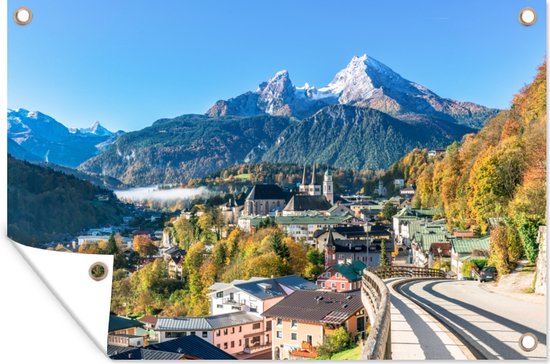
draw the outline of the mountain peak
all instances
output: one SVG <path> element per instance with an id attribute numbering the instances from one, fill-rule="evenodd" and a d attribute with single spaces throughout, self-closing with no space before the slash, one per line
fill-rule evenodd
<path id="1" fill-rule="evenodd" d="M 69 131 L 74 134 L 94 135 L 97 136 L 109 136 L 113 134 L 113 133 L 101 125 L 99 121 L 95 121 L 90 127 L 86 128 L 70 128 Z"/>

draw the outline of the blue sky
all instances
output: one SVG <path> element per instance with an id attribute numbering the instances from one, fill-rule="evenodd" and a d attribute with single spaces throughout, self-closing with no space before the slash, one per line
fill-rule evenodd
<path id="1" fill-rule="evenodd" d="M 307 82 L 318 87 L 324 86 L 356 55 L 368 54 L 386 64 L 406 78 L 424 85 L 441 96 L 503 108 L 507 107 L 514 93 L 533 78 L 546 53 L 544 0 L 534 0 L 154 0 L 24 0 L 10 0 L 9 13 L 22 4 L 34 10 L 34 21 L 23 28 L 9 21 L 8 104 L 10 108 L 23 108 L 43 111 L 71 128 L 87 126 L 97 120 L 110 129 L 136 130 L 149 125 L 157 119 L 189 113 L 204 113 L 214 102 L 252 90 L 279 70 L 287 69 L 296 86 Z M 531 27 L 523 27 L 516 18 L 523 6 L 532 6 L 539 14 L 538 23 Z"/>

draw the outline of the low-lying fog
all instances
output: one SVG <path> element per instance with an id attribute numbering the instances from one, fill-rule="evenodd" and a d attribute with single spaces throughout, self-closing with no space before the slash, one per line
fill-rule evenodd
<path id="1" fill-rule="evenodd" d="M 202 195 L 205 196 L 211 192 L 206 187 L 190 188 L 159 189 L 157 185 L 151 187 L 141 187 L 124 190 L 115 190 L 114 192 L 118 198 L 122 200 L 138 202 L 141 201 L 150 201 L 167 202 L 181 200 L 189 200 Z"/>

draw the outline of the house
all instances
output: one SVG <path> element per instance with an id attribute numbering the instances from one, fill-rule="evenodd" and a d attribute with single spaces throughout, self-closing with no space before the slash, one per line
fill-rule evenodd
<path id="1" fill-rule="evenodd" d="M 227 203 L 223 204 L 218 207 L 223 217 L 225 223 L 229 225 L 236 225 L 241 214 L 242 206 L 238 206 L 236 199 L 230 198 Z"/>
<path id="2" fill-rule="evenodd" d="M 458 238 L 451 239 L 451 272 L 456 275 L 458 279 L 463 279 L 462 270 L 462 265 L 464 261 L 469 259 L 484 258 L 488 256 L 490 251 L 490 236 L 472 239 Z"/>
<path id="3" fill-rule="evenodd" d="M 339 264 L 350 264 L 356 261 L 364 262 L 368 267 L 378 266 L 380 262 L 381 246 L 382 240 L 361 240 L 335 239 L 331 230 L 329 233 L 325 249 L 325 267 L 330 267 Z M 392 242 L 388 240 L 386 247 L 386 253 L 391 263 Z"/>
<path id="4" fill-rule="evenodd" d="M 282 211 L 288 198 L 287 194 L 278 185 L 272 184 L 255 184 L 245 201 L 243 215 L 246 216 L 261 216 L 274 215 L 277 211 Z"/>
<path id="5" fill-rule="evenodd" d="M 404 179 L 394 179 L 393 183 L 395 188 L 398 189 L 400 189 L 404 187 L 405 183 Z"/>
<path id="6" fill-rule="evenodd" d="M 450 250 L 450 241 L 451 237 L 445 232 L 436 232 L 424 230 L 422 233 L 416 233 L 413 240 L 411 252 L 412 254 L 412 264 L 421 267 L 431 267 L 433 263 L 433 254 L 432 245 L 438 243 L 441 250 L 442 248 L 446 252 Z M 450 254 L 444 257 L 446 258 L 450 258 Z M 436 252 L 438 252 L 436 247 Z"/>
<path id="7" fill-rule="evenodd" d="M 337 226 L 351 223 L 358 219 L 348 215 L 342 216 L 325 216 L 317 214 L 315 215 L 293 216 L 277 216 L 275 219 L 276 224 L 285 232 L 297 240 L 310 245 L 315 245 L 314 233 L 318 230 L 333 228 Z"/>
<path id="8" fill-rule="evenodd" d="M 347 206 L 339 202 L 335 204 L 332 207 L 327 210 L 327 214 L 330 216 L 337 216 L 354 215 L 354 212 Z"/>
<path id="9" fill-rule="evenodd" d="M 77 239 L 78 245 L 89 244 L 98 243 L 102 241 L 108 241 L 110 237 L 110 235 L 81 235 L 83 236 L 78 236 Z"/>
<path id="10" fill-rule="evenodd" d="M 313 283 L 295 275 L 283 276 L 285 277 L 269 278 L 254 277 L 246 281 L 236 280 L 230 283 L 216 283 L 209 287 L 210 293 L 208 293 L 211 301 L 211 313 L 214 314 L 243 311 L 256 313 L 260 314 L 287 295 L 298 289 L 314 290 L 318 287 Z"/>
<path id="11" fill-rule="evenodd" d="M 185 317 L 159 318 L 155 327 L 160 343 L 186 336 L 196 336 L 233 355 L 270 350 L 271 346 L 271 329 L 269 320 L 266 324 L 265 318 L 258 314 L 241 311 L 223 314 L 201 317 Z"/>
<path id="12" fill-rule="evenodd" d="M 407 199 L 411 199 L 414 197 L 415 193 L 415 188 L 414 186 L 411 186 L 407 187 L 400 189 L 400 196 Z"/>
<path id="13" fill-rule="evenodd" d="M 172 258 L 171 258 L 168 263 L 168 274 L 170 279 L 180 280 L 184 280 L 183 271 L 183 267 L 185 259 L 184 256 L 176 256 Z"/>
<path id="14" fill-rule="evenodd" d="M 147 315 L 145 316 L 144 316 L 137 321 L 141 322 L 144 326 L 142 327 L 147 330 L 153 330 L 157 322 L 158 318 L 154 316 Z"/>
<path id="15" fill-rule="evenodd" d="M 182 354 L 185 359 L 212 360 L 235 360 L 235 357 L 196 335 L 189 335 L 187 336 L 182 336 L 176 339 L 159 343 L 151 344 L 144 349 Z"/>
<path id="16" fill-rule="evenodd" d="M 355 338 L 364 336 L 367 320 L 367 316 L 361 300 L 360 294 L 354 293 L 342 293 L 298 290 L 286 297 L 263 313 L 266 318 L 272 320 L 272 335 L 273 339 L 272 352 L 272 359 L 276 360 L 287 359 L 304 359 L 317 357 L 317 347 L 323 344 L 327 336 L 339 327 L 343 327 Z"/>
<path id="17" fill-rule="evenodd" d="M 360 289 L 363 274 L 363 270 L 367 267 L 365 263 L 356 260 L 350 263 L 337 264 L 326 269 L 317 279 L 316 284 L 323 291 L 331 291 L 342 292 Z"/>
<path id="18" fill-rule="evenodd" d="M 333 238 L 337 240 L 358 240 L 367 241 L 369 236 L 367 230 L 367 226 L 363 225 L 340 225 L 332 227 Z M 317 249 L 321 251 L 325 250 L 329 235 L 330 228 L 328 229 L 320 229 L 315 231 L 313 235 L 314 240 L 314 244 Z"/>
<path id="19" fill-rule="evenodd" d="M 135 335 L 137 328 L 143 328 L 144 324 L 136 320 L 114 315 L 110 315 L 109 322 L 109 326 L 108 330 L 109 334 L 124 334 Z"/>

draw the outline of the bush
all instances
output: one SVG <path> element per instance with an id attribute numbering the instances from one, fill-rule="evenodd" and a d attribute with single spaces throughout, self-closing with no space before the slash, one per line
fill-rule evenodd
<path id="1" fill-rule="evenodd" d="M 352 340 L 350 335 L 344 327 L 339 327 L 330 335 L 326 337 L 324 343 L 318 347 L 318 351 L 320 356 L 324 359 L 329 359 L 336 353 L 344 350 L 348 348 L 352 345 Z"/>

